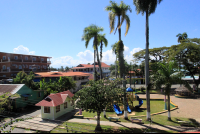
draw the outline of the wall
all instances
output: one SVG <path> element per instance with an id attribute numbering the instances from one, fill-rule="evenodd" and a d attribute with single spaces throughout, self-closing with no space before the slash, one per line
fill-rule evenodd
<path id="1" fill-rule="evenodd" d="M 65 110 L 64 108 L 64 104 L 61 104 L 60 107 L 60 111 L 56 113 L 56 107 L 50 107 L 50 113 L 44 113 L 44 108 L 45 107 L 41 106 L 41 118 L 45 119 L 49 119 L 54 120 L 59 117 L 73 110 L 73 106 L 71 106 L 71 100 L 70 102 L 71 98 L 67 97 L 65 101 L 66 102 L 68 102 L 68 106 Z"/>

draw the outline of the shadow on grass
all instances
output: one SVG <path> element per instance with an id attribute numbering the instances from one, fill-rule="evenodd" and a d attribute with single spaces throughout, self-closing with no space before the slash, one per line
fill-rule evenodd
<path id="1" fill-rule="evenodd" d="M 128 128 L 130 129 L 124 128 L 120 128 L 116 127 L 114 128 L 110 129 L 112 128 L 105 129 L 104 128 L 102 132 L 105 133 L 139 133 L 150 132 L 165 133 L 170 133 L 168 131 L 156 129 L 145 129 L 141 128 L 143 129 L 139 128 Z"/>

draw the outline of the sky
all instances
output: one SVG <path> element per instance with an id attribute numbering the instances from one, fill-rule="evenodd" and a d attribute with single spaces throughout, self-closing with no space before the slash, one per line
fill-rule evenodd
<path id="1" fill-rule="evenodd" d="M 85 47 L 85 42 L 81 40 L 84 28 L 94 24 L 105 29 L 101 34 L 105 33 L 108 41 L 108 46 L 103 48 L 103 57 L 102 61 L 109 65 L 115 63 L 115 56 L 110 47 L 119 40 L 118 36 L 118 32 L 110 34 L 110 30 L 108 16 L 109 12 L 105 11 L 105 7 L 110 5 L 109 0 L 0 0 L 0 52 L 16 53 L 23 54 L 29 54 L 52 57 L 50 66 L 57 68 L 63 66 L 74 67 L 81 64 L 93 63 L 93 53 L 94 51 L 92 47 L 93 39 L 89 42 L 88 48 Z M 200 16 L 199 12 L 200 0 L 163 0 L 157 7 L 155 12 L 149 16 L 149 48 L 155 48 L 164 46 L 169 47 L 178 44 L 176 34 L 185 32 L 188 34 L 188 38 L 200 38 Z M 125 4 L 130 5 L 132 12 L 127 12 L 131 22 L 130 24 L 130 28 L 127 35 L 125 36 L 126 23 L 124 22 L 121 28 L 122 34 L 122 40 L 125 46 L 124 57 L 129 64 L 133 59 L 133 54 L 145 48 L 145 15 L 139 14 L 135 11 L 135 7 L 132 0 L 124 0 Z M 119 5 L 121 0 L 115 0 Z"/>

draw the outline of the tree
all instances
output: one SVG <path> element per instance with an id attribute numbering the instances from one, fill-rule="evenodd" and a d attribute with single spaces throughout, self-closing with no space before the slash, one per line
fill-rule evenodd
<path id="1" fill-rule="evenodd" d="M 197 87 L 198 90 L 198 86 L 200 83 L 200 79 L 196 80 L 194 76 L 198 73 L 200 78 L 200 69 L 199 71 L 200 64 L 200 60 L 199 62 L 200 56 L 200 42 L 198 42 L 200 39 L 195 38 L 193 39 L 188 39 L 184 41 L 181 41 L 181 44 L 171 46 L 169 50 L 166 52 L 169 57 L 167 60 L 169 61 L 174 58 L 182 64 L 184 69 L 188 71 L 190 76 L 193 78 L 193 81 Z"/>
<path id="2" fill-rule="evenodd" d="M 106 11 L 110 11 L 109 14 L 110 29 L 110 33 L 112 33 L 114 30 L 115 24 L 115 20 L 116 16 L 118 19 L 117 28 L 116 26 L 115 32 L 115 34 L 117 29 L 118 29 L 119 37 L 119 42 L 117 44 L 117 48 L 116 46 L 118 53 L 120 73 L 120 77 L 121 79 L 124 73 L 123 69 L 124 65 L 124 56 L 123 58 L 124 45 L 121 39 L 121 26 L 125 19 L 126 23 L 126 29 L 125 36 L 126 36 L 130 27 L 130 20 L 128 14 L 127 16 L 127 11 L 133 12 L 132 11 L 129 5 L 124 4 L 122 0 L 120 5 L 119 5 L 116 3 L 112 1 L 110 1 L 110 5 L 105 8 Z M 120 20 L 121 17 L 121 22 Z"/>
<path id="3" fill-rule="evenodd" d="M 82 109 L 91 112 L 97 112 L 97 125 L 95 130 L 100 131 L 102 130 L 100 124 L 100 115 L 103 110 L 110 102 L 117 101 L 121 98 L 123 91 L 123 90 L 119 88 L 118 83 L 122 80 L 120 79 L 116 79 L 115 81 L 111 82 L 108 80 L 101 79 L 103 80 L 95 81 L 89 81 L 88 84 L 90 86 L 86 86 L 81 90 L 76 93 L 73 98 L 75 100 L 77 100 L 76 105 L 79 109 Z"/>
<path id="4" fill-rule="evenodd" d="M 172 61 L 168 62 L 170 63 L 158 63 L 159 69 L 156 74 L 155 73 L 152 77 L 151 75 L 152 79 L 152 83 L 154 83 L 154 84 L 157 89 L 161 89 L 161 86 L 164 85 L 165 95 L 169 96 L 168 97 L 168 120 L 171 120 L 170 109 L 170 93 L 172 84 L 176 81 L 183 83 L 184 83 L 185 86 L 189 89 L 191 89 L 190 85 L 186 82 L 185 81 L 181 81 L 180 77 L 184 75 L 180 72 L 175 72 L 178 70 L 174 70 L 174 67 L 177 67 L 176 62 Z"/>
<path id="5" fill-rule="evenodd" d="M 20 97 L 19 93 L 18 95 L 17 93 L 12 95 L 12 94 L 8 92 L 2 95 L 0 95 L 0 113 L 4 113 L 3 112 L 5 109 L 6 107 L 8 110 L 12 110 L 13 107 L 11 106 L 12 102 L 10 98 L 13 97 Z"/>
<path id="6" fill-rule="evenodd" d="M 155 12 L 157 5 L 157 4 L 161 2 L 163 0 L 147 0 L 149 1 L 141 0 L 133 0 L 133 2 L 136 7 L 137 14 L 142 13 L 143 16 L 145 12 L 146 14 L 146 31 L 145 29 L 146 33 L 146 46 L 145 63 L 145 79 L 146 91 L 147 107 L 147 120 L 151 120 L 150 113 L 150 97 L 149 90 L 147 89 L 151 88 L 147 86 L 151 86 L 149 84 L 149 21 L 148 19 L 151 14 Z"/>
<path id="7" fill-rule="evenodd" d="M 59 82 L 58 80 L 59 89 L 60 87 L 59 92 L 61 92 L 73 89 L 74 91 L 76 88 L 76 81 L 73 80 L 72 77 L 60 77 Z"/>
<path id="8" fill-rule="evenodd" d="M 16 78 L 14 78 L 13 83 L 16 84 L 24 84 L 28 87 L 32 89 L 34 86 L 35 88 L 35 84 L 34 81 L 33 81 L 35 77 L 33 72 L 31 71 L 29 75 L 28 75 L 23 71 L 21 71 L 17 73 Z"/>
<path id="9" fill-rule="evenodd" d="M 105 34 L 101 35 L 100 33 L 98 39 L 98 43 L 99 45 L 97 46 L 100 46 L 100 63 L 102 60 L 103 55 L 102 54 L 103 46 L 104 44 L 106 48 L 108 43 L 108 42 L 106 38 L 105 39 Z"/>
<path id="10" fill-rule="evenodd" d="M 65 72 L 69 71 L 70 68 L 67 66 L 65 68 Z"/>
<path id="11" fill-rule="evenodd" d="M 99 33 L 103 31 L 103 28 L 101 27 L 99 27 L 95 25 L 90 25 L 90 26 L 85 28 L 84 31 L 84 33 L 82 37 L 82 40 L 85 40 L 85 45 L 87 49 L 89 42 L 92 38 L 94 38 L 93 42 L 94 54 L 94 80 L 96 80 L 96 75 L 95 71 L 96 73 L 95 64 L 95 55 L 97 55 L 97 59 L 100 70 L 100 78 L 103 78 L 101 65 L 98 52 L 98 43 L 100 43 L 100 41 L 107 45 L 107 40 L 104 35 L 102 35 Z M 97 52 L 96 54 L 94 53 Z"/>
<path id="12" fill-rule="evenodd" d="M 115 33 L 118 28 L 119 38 L 119 42 L 118 40 L 116 49 L 117 48 L 119 63 L 119 70 L 120 78 L 122 78 L 123 76 L 124 82 L 123 80 L 124 96 L 124 101 L 126 101 L 126 85 L 124 67 L 125 67 L 123 51 L 124 51 L 124 45 L 121 39 L 121 26 L 125 19 L 126 23 L 126 29 L 125 36 L 126 36 L 130 27 L 130 20 L 128 14 L 127 16 L 127 11 L 133 12 L 132 11 L 129 5 L 124 4 L 123 0 L 122 2 L 121 0 L 121 4 L 119 5 L 116 3 L 112 1 L 110 1 L 110 5 L 105 8 L 106 11 L 109 11 L 109 15 L 110 29 L 110 33 L 112 33 L 114 29 L 115 25 L 115 19 L 117 16 L 118 20 L 117 26 L 115 31 Z M 127 112 L 127 107 L 125 102 L 124 105 L 124 118 L 127 119 L 128 119 Z M 120 20 L 121 17 L 121 22 Z"/>
<path id="13" fill-rule="evenodd" d="M 188 36 L 186 32 L 185 32 L 182 34 L 180 33 L 175 36 L 179 38 L 178 39 L 177 42 L 180 43 L 186 39 L 187 39 Z"/>

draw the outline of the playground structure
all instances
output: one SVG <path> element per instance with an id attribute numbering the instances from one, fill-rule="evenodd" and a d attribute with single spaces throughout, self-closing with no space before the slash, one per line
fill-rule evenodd
<path id="1" fill-rule="evenodd" d="M 114 104 L 113 106 L 114 110 L 117 115 L 122 114 L 122 112 L 117 104 Z"/>
<path id="2" fill-rule="evenodd" d="M 140 108 L 143 104 L 143 100 L 139 98 L 140 97 L 136 95 L 138 94 L 135 94 L 137 98 L 138 102 L 139 100 L 139 105 L 136 105 L 135 107 L 136 109 Z"/>

